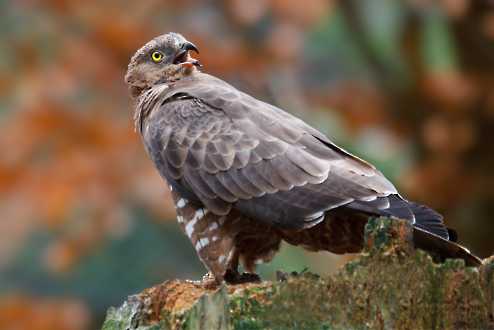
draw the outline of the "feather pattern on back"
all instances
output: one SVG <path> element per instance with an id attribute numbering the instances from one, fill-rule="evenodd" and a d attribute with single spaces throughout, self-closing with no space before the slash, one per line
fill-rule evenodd
<path id="1" fill-rule="evenodd" d="M 206 74 L 199 73 L 191 77 L 163 86 L 158 84 L 141 97 L 138 107 L 137 126 L 141 131 L 148 151 L 164 177 L 196 197 L 212 212 L 219 215 L 227 214 L 234 207 L 256 219 L 285 228 L 303 228 L 313 226 L 322 220 L 325 211 L 356 201 L 365 201 L 398 193 L 393 185 L 374 167 L 333 144 L 327 137 L 299 119 L 275 107 L 248 96 L 222 81 Z"/>

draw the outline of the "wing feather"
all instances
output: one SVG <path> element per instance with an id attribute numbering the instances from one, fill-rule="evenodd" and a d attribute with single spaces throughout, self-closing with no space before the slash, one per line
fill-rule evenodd
<path id="1" fill-rule="evenodd" d="M 188 172 L 197 170 L 191 169 L 185 173 L 186 181 L 192 190 L 195 194 L 199 195 L 199 199 L 203 200 L 201 197 L 209 199 L 215 199 L 219 196 L 215 192 L 203 178 L 202 175 L 194 175 Z"/>
<path id="2" fill-rule="evenodd" d="M 213 192 L 221 199 L 227 202 L 232 203 L 236 202 L 240 198 L 237 196 L 222 184 L 221 180 L 218 180 L 217 174 L 212 174 L 205 172 L 199 171 L 199 174 Z"/>
<path id="3" fill-rule="evenodd" d="M 330 169 L 330 166 L 328 162 L 317 158 L 308 153 L 304 149 L 292 147 L 287 150 L 286 155 L 289 160 L 310 175 L 314 177 L 322 177 L 324 181 L 326 179 Z"/>
<path id="4" fill-rule="evenodd" d="M 265 165 L 262 163 L 258 163 L 258 166 L 246 166 L 239 170 L 249 181 L 253 185 L 257 187 L 260 190 L 266 193 L 271 194 L 276 192 L 280 189 L 277 188 L 267 180 L 260 174 L 259 167 Z"/>
<path id="5" fill-rule="evenodd" d="M 242 185 L 238 184 L 235 179 L 235 176 L 232 176 L 232 171 L 224 171 L 216 173 L 216 176 L 223 186 L 240 199 L 248 199 L 252 198 L 253 193 L 247 189 Z"/>
<path id="6" fill-rule="evenodd" d="M 372 166 L 336 146 L 326 137 L 300 120 L 271 105 L 258 101 L 211 76 L 200 74 L 196 80 L 178 81 L 173 88 L 165 89 L 159 95 L 160 101 L 144 103 L 154 104 L 154 108 L 143 120 L 143 138 L 149 153 L 164 177 L 173 179 L 180 183 L 182 188 L 195 195 L 212 213 L 225 214 L 233 207 L 256 219 L 288 228 L 302 228 L 315 225 L 322 220 L 325 211 L 352 202 L 376 200 L 397 192 L 392 184 Z M 190 97 L 173 100 L 173 95 L 178 93 Z M 381 206 L 384 201 L 380 199 L 377 205 Z"/>
<path id="7" fill-rule="evenodd" d="M 240 169 L 246 167 L 248 163 L 249 165 L 250 154 L 250 150 L 237 150 L 235 154 L 235 156 L 233 164 L 233 168 L 238 169 Z"/>
<path id="8" fill-rule="evenodd" d="M 253 183 L 245 174 L 242 170 L 238 170 L 234 172 L 230 172 L 232 180 L 237 184 L 252 197 L 259 197 L 265 194 L 267 192 L 258 186 Z"/>

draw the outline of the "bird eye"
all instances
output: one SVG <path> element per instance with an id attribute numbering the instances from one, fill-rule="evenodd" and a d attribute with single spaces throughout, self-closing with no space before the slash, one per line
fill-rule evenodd
<path id="1" fill-rule="evenodd" d="M 151 57 L 153 61 L 153 62 L 158 63 L 162 61 L 163 57 L 164 57 L 162 53 L 158 51 L 154 51 L 151 55 Z"/>

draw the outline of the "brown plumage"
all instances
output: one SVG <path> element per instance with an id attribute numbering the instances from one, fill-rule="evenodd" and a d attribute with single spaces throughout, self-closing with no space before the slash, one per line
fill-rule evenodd
<path id="1" fill-rule="evenodd" d="M 327 137 L 301 120 L 273 106 L 239 91 L 224 81 L 199 71 L 199 62 L 190 56 L 189 51 L 198 49 L 179 34 L 170 33 L 151 40 L 132 57 L 126 77 L 132 94 L 136 99 L 136 124 L 148 153 L 172 191 L 179 221 L 209 272 L 214 283 L 253 280 L 256 263 L 269 261 L 277 250 L 282 240 L 312 250 L 327 250 L 337 253 L 358 252 L 363 246 L 363 227 L 369 217 L 382 215 L 406 219 L 414 222 L 416 245 L 435 251 L 445 257 L 460 256 L 470 264 L 478 264 L 479 260 L 457 245 L 449 241 L 449 235 L 440 215 L 428 208 L 403 199 L 392 184 L 374 167 L 333 144 Z M 239 275 L 237 269 L 240 259 L 247 274 Z"/>

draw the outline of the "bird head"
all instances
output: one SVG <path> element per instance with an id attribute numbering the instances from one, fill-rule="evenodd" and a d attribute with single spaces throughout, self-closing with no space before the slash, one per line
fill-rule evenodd
<path id="1" fill-rule="evenodd" d="M 168 33 L 157 37 L 148 42 L 133 55 L 128 66 L 127 72 L 125 76 L 125 81 L 129 86 L 133 97 L 137 97 L 145 90 L 159 84 L 179 80 L 191 74 L 201 66 L 198 60 L 191 57 L 190 51 L 194 51 L 198 53 L 197 47 L 192 43 L 188 41 L 181 35 L 177 33 Z"/>

